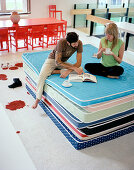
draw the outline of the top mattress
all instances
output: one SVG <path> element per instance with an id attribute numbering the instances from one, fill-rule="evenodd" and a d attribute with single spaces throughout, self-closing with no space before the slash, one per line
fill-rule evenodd
<path id="1" fill-rule="evenodd" d="M 80 106 L 86 106 L 103 102 L 115 99 L 129 95 L 134 93 L 134 78 L 133 74 L 134 70 L 134 66 L 124 62 L 122 62 L 121 65 L 124 69 L 125 70 L 122 76 L 121 75 L 119 79 L 112 79 L 100 76 L 96 76 L 98 81 L 97 83 L 87 82 L 82 82 L 84 83 L 78 82 L 71 82 L 72 86 L 68 88 L 62 86 L 62 82 L 66 79 L 60 78 L 58 74 L 52 75 L 46 80 L 46 83 L 51 86 L 71 101 Z M 22 57 L 23 57 L 24 62 L 28 64 L 34 72 L 38 75 L 44 62 L 48 56 L 50 52 L 51 51 L 41 51 L 43 52 L 24 53 Z M 89 62 L 91 63 L 95 62 L 99 62 L 101 61 L 97 59 L 92 57 L 94 53 L 95 53 L 99 50 L 97 48 L 89 44 L 83 46 L 83 51 L 82 55 L 83 57 L 82 62 L 82 66 L 84 69 L 84 65 Z M 68 61 L 68 62 L 75 63 L 76 61 L 76 52 Z M 85 69 L 84 72 L 86 72 Z"/>

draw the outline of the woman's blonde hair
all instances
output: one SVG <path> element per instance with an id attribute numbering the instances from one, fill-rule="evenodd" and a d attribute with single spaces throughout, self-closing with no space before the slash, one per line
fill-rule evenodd
<path id="1" fill-rule="evenodd" d="M 108 34 L 113 35 L 113 40 L 111 49 L 113 49 L 116 45 L 118 41 L 118 36 L 119 32 L 118 34 L 118 28 L 116 24 L 114 23 L 109 23 L 108 25 L 107 23 L 105 30 L 105 34 Z M 106 38 L 105 42 L 107 46 L 108 43 L 108 40 Z"/>

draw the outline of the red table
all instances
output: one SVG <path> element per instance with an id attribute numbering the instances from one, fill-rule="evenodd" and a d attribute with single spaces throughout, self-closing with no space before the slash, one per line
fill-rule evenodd
<path id="1" fill-rule="evenodd" d="M 19 23 L 17 24 L 13 24 L 11 20 L 1 20 L 0 23 L 0 29 L 3 28 L 8 28 L 8 30 L 13 30 L 18 26 L 25 26 L 23 27 L 28 26 L 30 29 L 32 26 L 39 25 L 44 25 L 44 27 L 48 27 L 47 26 L 52 24 L 56 24 L 62 28 L 62 30 L 59 32 L 62 32 L 63 37 L 65 37 L 66 33 L 67 21 L 63 20 L 59 20 L 55 18 L 33 18 L 31 19 L 20 19 Z M 66 29 L 63 29 L 64 27 Z"/>
<path id="2" fill-rule="evenodd" d="M 20 19 L 19 23 L 17 24 L 13 24 L 11 20 L 4 20 L 0 21 L 0 28 L 4 28 L 13 29 L 17 26 L 28 26 L 30 27 L 34 25 L 45 25 L 47 26 L 49 24 L 57 24 L 62 25 L 67 21 L 63 20 L 59 20 L 54 18 L 34 18 L 30 19 Z"/>

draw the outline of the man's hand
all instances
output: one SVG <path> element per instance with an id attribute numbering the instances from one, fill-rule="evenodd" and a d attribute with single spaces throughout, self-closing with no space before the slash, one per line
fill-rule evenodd
<path id="1" fill-rule="evenodd" d="M 76 66 L 74 69 L 74 70 L 77 74 L 81 75 L 83 72 L 83 71 L 82 67 L 77 68 Z"/>
<path id="2" fill-rule="evenodd" d="M 71 71 L 70 70 L 66 70 L 62 72 L 60 76 L 60 78 L 65 78 L 69 75 Z"/>
<path id="3" fill-rule="evenodd" d="M 62 78 L 66 78 L 73 70 L 68 70 L 70 69 L 63 71 L 60 76 Z M 78 74 L 81 75 L 83 72 L 84 74 L 82 67 L 79 68 L 75 67 L 74 66 L 74 71 Z"/>

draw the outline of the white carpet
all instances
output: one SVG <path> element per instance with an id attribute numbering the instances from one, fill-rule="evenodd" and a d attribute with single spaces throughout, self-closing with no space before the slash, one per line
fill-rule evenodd
<path id="1" fill-rule="evenodd" d="M 0 103 L 0 118 L 1 116 L 0 123 L 0 145 L 0 169 L 3 170 L 36 170 L 35 166 L 34 166 L 33 162 L 29 156 L 28 153 L 25 148 L 15 130 L 13 127 L 13 126 L 6 113 L 5 112 L 4 108 L 3 108 Z"/>
<path id="2" fill-rule="evenodd" d="M 23 100 L 27 105 L 23 108 L 15 111 L 11 111 L 6 109 L 6 113 L 11 121 L 16 131 L 20 131 L 19 136 L 27 151 L 36 166 L 37 170 L 134 170 L 134 133 L 129 134 L 114 140 L 101 144 L 79 151 L 75 150 L 72 146 L 64 136 L 39 106 L 35 111 L 31 107 L 34 101 L 32 97 L 28 94 L 25 88 L 25 75 L 22 67 L 17 70 L 4 70 L 0 68 L 0 74 L 6 74 L 9 80 L 0 80 L 0 102 L 4 106 L 10 102 L 16 100 Z M 22 53 L 16 53 L 8 55 L 0 55 L 0 63 L 6 63 L 8 62 L 14 64 L 22 61 L 21 57 Z M 7 85 L 12 84 L 14 77 L 19 77 L 24 86 L 13 89 L 9 89 Z"/>

